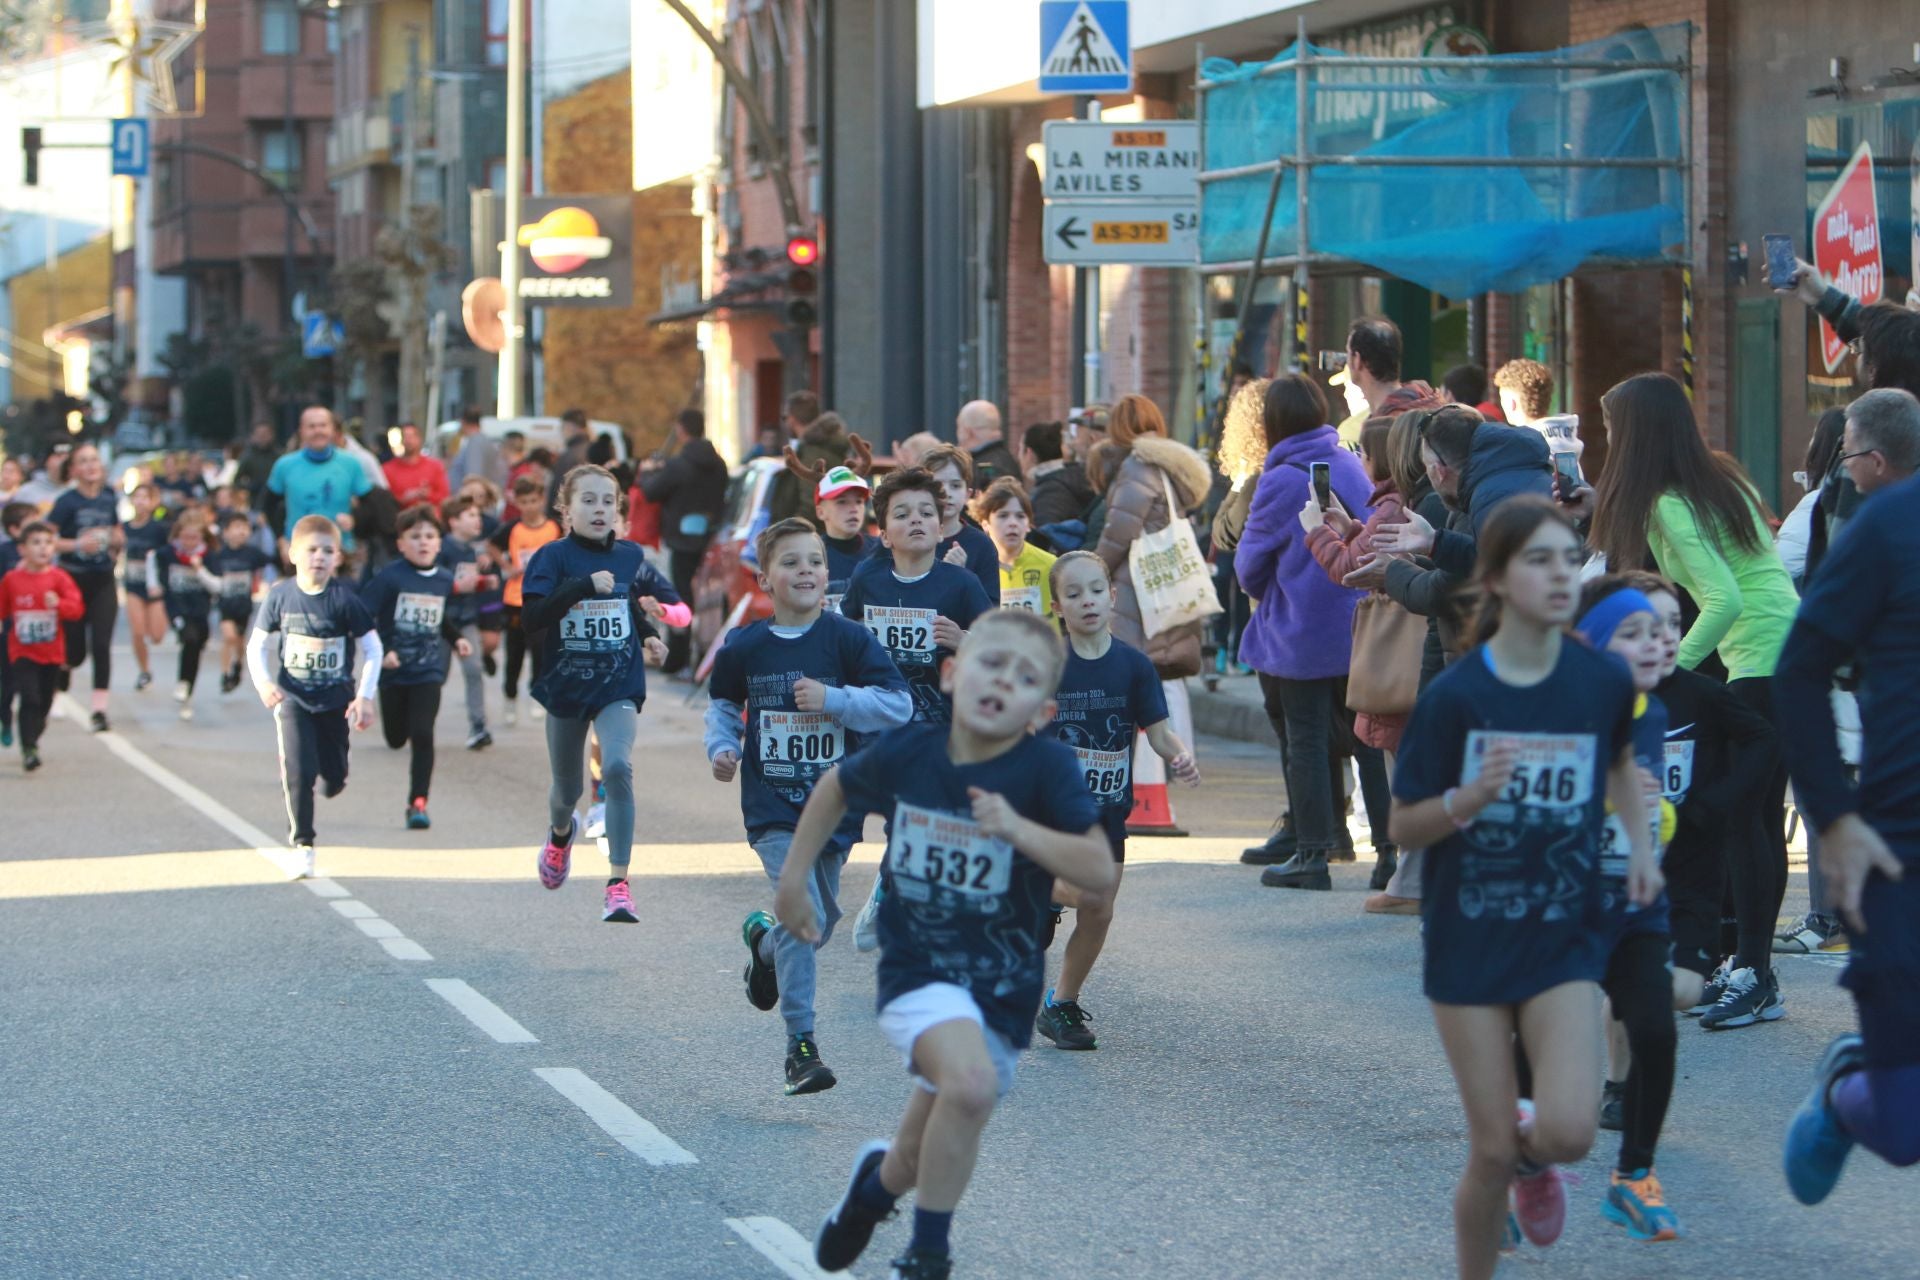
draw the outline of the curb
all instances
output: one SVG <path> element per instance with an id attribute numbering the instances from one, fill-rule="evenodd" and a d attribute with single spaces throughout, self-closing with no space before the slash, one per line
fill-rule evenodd
<path id="1" fill-rule="evenodd" d="M 1266 745 L 1278 751 L 1278 740 L 1258 695 L 1257 685 L 1251 677 L 1222 677 L 1219 690 L 1209 690 L 1202 677 L 1191 677 L 1186 680 L 1196 732 L 1225 739 Z M 1228 691 L 1248 688 L 1253 696 Z"/>

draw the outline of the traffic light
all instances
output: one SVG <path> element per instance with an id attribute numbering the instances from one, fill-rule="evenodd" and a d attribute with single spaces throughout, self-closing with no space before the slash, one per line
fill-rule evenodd
<path id="1" fill-rule="evenodd" d="M 785 320 L 790 328 L 801 329 L 810 328 L 818 322 L 817 301 L 818 283 L 816 268 L 821 254 L 817 238 L 809 235 L 797 234 L 789 238 L 786 248 L 789 265 L 785 274 L 787 297 L 785 305 Z"/>
<path id="2" fill-rule="evenodd" d="M 42 128 L 35 126 L 26 126 L 21 129 L 21 141 L 24 160 L 23 185 L 27 187 L 37 187 L 39 183 L 39 157 L 43 142 Z"/>

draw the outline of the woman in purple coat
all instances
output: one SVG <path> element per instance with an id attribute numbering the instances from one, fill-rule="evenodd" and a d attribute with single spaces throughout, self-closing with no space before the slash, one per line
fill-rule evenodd
<path id="1" fill-rule="evenodd" d="M 1273 379 L 1265 395 L 1263 421 L 1269 452 L 1234 559 L 1236 577 L 1254 603 L 1239 656 L 1257 672 L 1268 716 L 1281 740 L 1288 795 L 1297 837 L 1296 855 L 1262 874 L 1263 885 L 1330 890 L 1328 855 L 1341 846 L 1345 794 L 1331 756 L 1336 733 L 1351 742 L 1351 714 L 1345 706 L 1354 608 L 1364 593 L 1332 582 L 1311 553 L 1301 515 L 1312 493 L 1311 474 L 1315 462 L 1329 465 L 1332 494 L 1353 519 L 1365 520 L 1373 487 L 1360 460 L 1341 446 L 1321 391 L 1311 379 L 1298 374 Z"/>

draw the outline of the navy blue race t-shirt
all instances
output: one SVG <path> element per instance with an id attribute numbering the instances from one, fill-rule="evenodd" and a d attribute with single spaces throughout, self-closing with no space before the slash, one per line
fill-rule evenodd
<path id="1" fill-rule="evenodd" d="M 818 779 L 861 745 L 860 738 L 823 712 L 800 712 L 794 703 L 793 684 L 806 677 L 831 687 L 876 687 L 906 690 L 906 683 L 878 641 L 863 626 L 825 611 L 802 635 L 779 635 L 765 619 L 732 632 L 715 660 L 709 684 L 712 697 L 744 707 L 747 716 L 742 750 L 741 799 L 744 822 L 751 840 L 775 828 L 793 829 Z M 859 834 L 859 816 L 849 818 L 855 841 Z"/>
<path id="2" fill-rule="evenodd" d="M 883 734 L 842 764 L 838 774 L 851 813 L 881 813 L 890 819 L 890 843 L 881 869 L 886 887 L 879 911 L 878 1007 L 934 983 L 952 983 L 970 990 L 988 1025 L 1018 1048 L 1028 1045 L 1044 984 L 1044 957 L 1039 944 L 1043 918 L 1049 915 L 1054 876 L 1003 841 L 984 834 L 973 820 L 969 787 L 1002 795 L 1019 815 L 1053 830 L 1081 834 L 1095 827 L 1099 815 L 1072 751 L 1051 737 L 1025 736 L 1002 755 L 976 764 L 956 765 L 949 758 L 947 725 L 914 724 Z"/>
<path id="3" fill-rule="evenodd" d="M 157 519 L 149 519 L 144 525 L 128 523 L 122 526 L 124 540 L 123 583 L 129 591 L 144 597 L 153 592 L 152 598 L 158 597 L 157 569 L 148 560 L 169 542 L 169 532 L 167 526 Z"/>
<path id="4" fill-rule="evenodd" d="M 404 686 L 444 683 L 449 670 L 450 649 L 444 642 L 454 575 L 438 565 L 423 571 L 403 559 L 390 562 L 362 588 L 361 599 L 373 617 L 385 651 L 398 655 L 400 666 L 381 670 L 381 686 Z"/>
<path id="5" fill-rule="evenodd" d="M 639 709 L 646 693 L 644 654 L 637 616 L 639 597 L 650 596 L 667 605 L 681 603 L 671 584 L 648 564 L 638 544 L 617 539 L 601 546 L 575 536 L 564 536 L 539 548 L 528 563 L 521 583 L 524 600 L 565 598 L 566 610 L 543 631 L 541 674 L 532 687 L 533 696 L 552 714 L 572 719 L 589 719 L 616 702 L 629 700 Z M 606 595 L 595 595 L 588 579 L 600 570 L 613 574 L 614 590 Z"/>
<path id="6" fill-rule="evenodd" d="M 855 570 L 880 544 L 878 538 L 862 533 L 851 539 L 843 540 L 830 537 L 822 537 L 826 552 L 829 581 L 823 607 L 832 612 L 839 612 L 839 605 Z"/>
<path id="7" fill-rule="evenodd" d="M 448 622 L 457 629 L 476 623 L 479 612 L 479 596 L 476 588 L 480 577 L 477 551 L 469 544 L 448 534 L 443 540 L 438 563 L 452 575 L 455 587 L 447 606 Z"/>
<path id="8" fill-rule="evenodd" d="M 278 581 L 267 594 L 254 623 L 255 629 L 280 634 L 278 685 L 294 703 L 313 714 L 341 710 L 353 701 L 355 686 L 353 672 L 358 638 L 375 629 L 372 616 L 352 588 L 335 578 L 318 594 L 305 593 L 294 578 Z"/>
<path id="9" fill-rule="evenodd" d="M 1124 841 L 1126 822 L 1133 805 L 1131 768 L 1137 732 L 1168 719 L 1164 689 L 1152 663 L 1144 653 L 1114 638 L 1107 652 L 1097 659 L 1083 658 L 1068 644 L 1066 663 L 1056 697 L 1058 708 L 1050 732 L 1074 751 L 1111 841 Z"/>
<path id="10" fill-rule="evenodd" d="M 1622 663 L 1567 638 L 1551 676 L 1528 688 L 1510 686 L 1493 675 L 1484 646 L 1475 648 L 1437 677 L 1417 702 L 1397 754 L 1393 794 L 1401 803 L 1417 803 L 1474 780 L 1488 747 L 1504 742 L 1518 748 L 1519 760 L 1507 789 L 1468 828 L 1439 842 L 1428 852 L 1423 900 L 1426 995 L 1438 1004 L 1513 1005 L 1563 982 L 1601 977 L 1607 940 L 1597 926 L 1599 832 L 1605 820 L 1607 771 L 1631 741 L 1635 691 Z"/>
<path id="11" fill-rule="evenodd" d="M 205 621 L 212 604 L 212 596 L 205 580 L 201 575 L 203 560 L 186 558 L 171 542 L 162 546 L 155 556 L 157 581 L 169 618 L 174 621 Z"/>
<path id="12" fill-rule="evenodd" d="M 54 525 L 61 539 L 75 540 L 94 530 L 110 531 L 119 525 L 117 497 L 110 489 L 104 488 L 92 498 L 85 497 L 76 489 L 70 489 L 56 497 L 48 514 L 48 521 Z M 95 573 L 112 572 L 115 553 L 108 542 L 103 541 L 99 549 L 91 552 L 71 551 L 62 553 L 58 558 L 59 565 L 70 573 Z"/>
<path id="13" fill-rule="evenodd" d="M 936 560 L 925 575 L 909 580 L 900 578 L 890 557 L 876 557 L 861 564 L 855 572 L 840 606 L 843 616 L 865 625 L 890 655 L 914 694 L 914 720 L 944 724 L 950 719 L 950 701 L 939 688 L 941 662 L 952 653 L 934 643 L 934 618 L 944 616 L 964 630 L 992 606 L 976 578 L 965 569 Z"/>
<path id="14" fill-rule="evenodd" d="M 966 554 L 964 569 L 978 578 L 992 607 L 1000 607 L 1000 578 L 998 550 L 984 531 L 963 521 L 955 537 L 942 539 L 937 549 L 936 557 L 942 560 L 953 546 L 959 545 Z"/>
<path id="15" fill-rule="evenodd" d="M 257 575 L 267 567 L 269 559 L 258 547 L 248 544 L 235 549 L 222 545 L 209 549 L 205 557 L 205 567 L 220 583 L 219 603 L 223 617 L 243 618 L 251 610 L 253 589 Z"/>

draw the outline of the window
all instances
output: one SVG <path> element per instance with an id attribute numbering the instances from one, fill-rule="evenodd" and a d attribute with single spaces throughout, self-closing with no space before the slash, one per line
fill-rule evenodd
<path id="1" fill-rule="evenodd" d="M 508 8 L 509 0 L 487 0 L 487 23 L 485 45 L 485 63 L 490 66 L 505 66 L 507 61 L 507 29 L 509 13 Z"/>
<path id="2" fill-rule="evenodd" d="M 326 51 L 330 54 L 338 54 L 340 50 L 340 34 L 339 23 L 333 14 L 329 13 L 328 19 L 324 24 L 326 35 Z"/>
<path id="3" fill-rule="evenodd" d="M 261 53 L 271 55 L 297 55 L 300 51 L 300 17 L 292 0 L 263 0 L 260 10 Z"/>
<path id="4" fill-rule="evenodd" d="M 291 132 L 275 129 L 261 133 L 260 164 L 268 179 L 283 189 L 297 189 L 301 186 L 302 164 L 302 150 L 298 131 Z"/>

